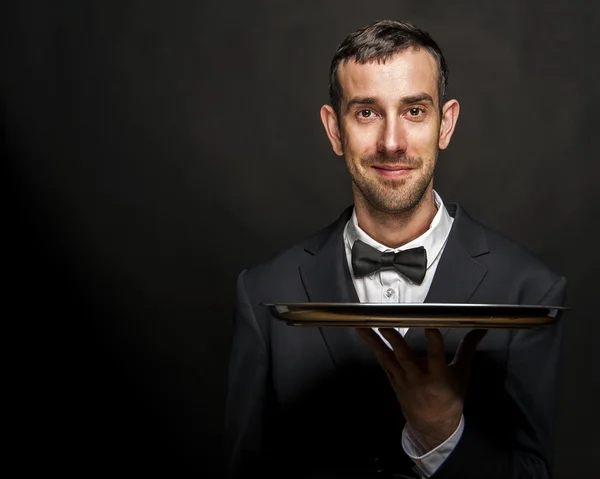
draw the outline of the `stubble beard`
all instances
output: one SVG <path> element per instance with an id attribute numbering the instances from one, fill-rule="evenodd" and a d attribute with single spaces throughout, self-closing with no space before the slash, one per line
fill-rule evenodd
<path id="1" fill-rule="evenodd" d="M 353 188 L 358 196 L 364 201 L 367 208 L 389 215 L 405 215 L 415 210 L 423 200 L 426 192 L 433 179 L 433 175 L 438 153 L 436 149 L 433 157 L 425 159 L 416 157 L 407 157 L 403 155 L 387 156 L 382 155 L 363 157 L 359 159 L 359 167 L 354 161 L 346 159 L 347 166 L 353 181 Z M 373 164 L 403 165 L 414 169 L 409 178 L 389 179 L 378 177 L 373 171 L 368 175 L 364 172 L 370 172 Z"/>

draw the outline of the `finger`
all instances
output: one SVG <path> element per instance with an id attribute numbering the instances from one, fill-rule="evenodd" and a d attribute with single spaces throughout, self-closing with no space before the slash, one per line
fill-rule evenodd
<path id="1" fill-rule="evenodd" d="M 404 373 L 400 367 L 392 350 L 384 343 L 379 335 L 372 328 L 357 328 L 356 330 L 359 335 L 371 346 L 378 361 L 383 368 L 390 379 L 393 382 L 403 379 Z"/>
<path id="2" fill-rule="evenodd" d="M 419 362 L 414 353 L 406 341 L 399 332 L 392 328 L 380 328 L 379 331 L 392 347 L 394 355 L 399 365 L 407 374 L 414 375 L 419 374 L 423 372 L 422 368 L 419 366 Z"/>
<path id="3" fill-rule="evenodd" d="M 381 366 L 389 380 L 394 390 L 399 391 L 399 387 L 401 383 L 396 380 L 396 378 L 392 372 L 386 367 L 382 365 Z M 403 374 L 405 373 L 400 373 Z"/>
<path id="4" fill-rule="evenodd" d="M 475 352 L 478 345 L 483 338 L 487 333 L 488 329 L 477 329 L 469 331 L 463 338 L 457 349 L 454 359 L 452 363 L 454 365 L 461 370 L 464 375 L 468 375 Z"/>
<path id="5" fill-rule="evenodd" d="M 443 338 L 441 332 L 437 329 L 426 328 L 425 333 L 427 340 L 427 363 L 429 371 L 434 372 L 442 372 L 447 366 L 445 355 Z"/>

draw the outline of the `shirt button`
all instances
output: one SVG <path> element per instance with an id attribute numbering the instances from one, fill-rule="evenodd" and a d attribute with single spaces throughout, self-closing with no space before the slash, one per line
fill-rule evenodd
<path id="1" fill-rule="evenodd" d="M 388 298 L 392 297 L 394 294 L 394 290 L 392 288 L 388 288 L 385 293 L 385 296 Z"/>

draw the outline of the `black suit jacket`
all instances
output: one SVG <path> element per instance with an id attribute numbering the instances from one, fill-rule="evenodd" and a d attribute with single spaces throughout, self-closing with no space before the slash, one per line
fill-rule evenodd
<path id="1" fill-rule="evenodd" d="M 229 472 L 232 477 L 248 477 L 255 471 L 265 477 L 303 478 L 396 477 L 392 473 L 411 475 L 412 463 L 402 450 L 401 433 L 405 422 L 388 381 L 369 348 L 352 328 L 294 328 L 274 319 L 261 303 L 286 302 L 358 302 L 346 261 L 342 235 L 352 210 L 348 208 L 338 220 L 306 241 L 286 251 L 266 263 L 242 272 L 238 278 L 236 311 L 230 365 L 225 431 Z M 562 320 L 553 325 L 535 330 L 490 330 L 479 346 L 474 361 L 464 410 L 465 430 L 456 448 L 432 477 L 469 479 L 514 478 L 550 478 L 553 412 Z M 454 303 L 540 304 L 562 305 L 567 282 L 522 248 L 473 220 L 458 204 L 448 204 L 448 212 L 455 218 L 450 235 L 425 302 Z M 442 330 L 450 360 L 466 330 L 461 329 Z M 413 349 L 425 353 L 426 344 L 423 329 L 411 328 L 405 337 Z"/>

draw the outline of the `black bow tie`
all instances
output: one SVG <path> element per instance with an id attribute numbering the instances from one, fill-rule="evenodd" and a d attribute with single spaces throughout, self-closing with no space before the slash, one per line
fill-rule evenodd
<path id="1" fill-rule="evenodd" d="M 355 276 L 358 277 L 366 276 L 382 269 L 395 269 L 400 273 L 408 278 L 416 284 L 421 284 L 425 276 L 427 265 L 427 255 L 424 247 L 412 248 L 395 253 L 392 251 L 382 252 L 368 245 L 360 240 L 356 240 L 352 248 L 352 265 Z"/>

